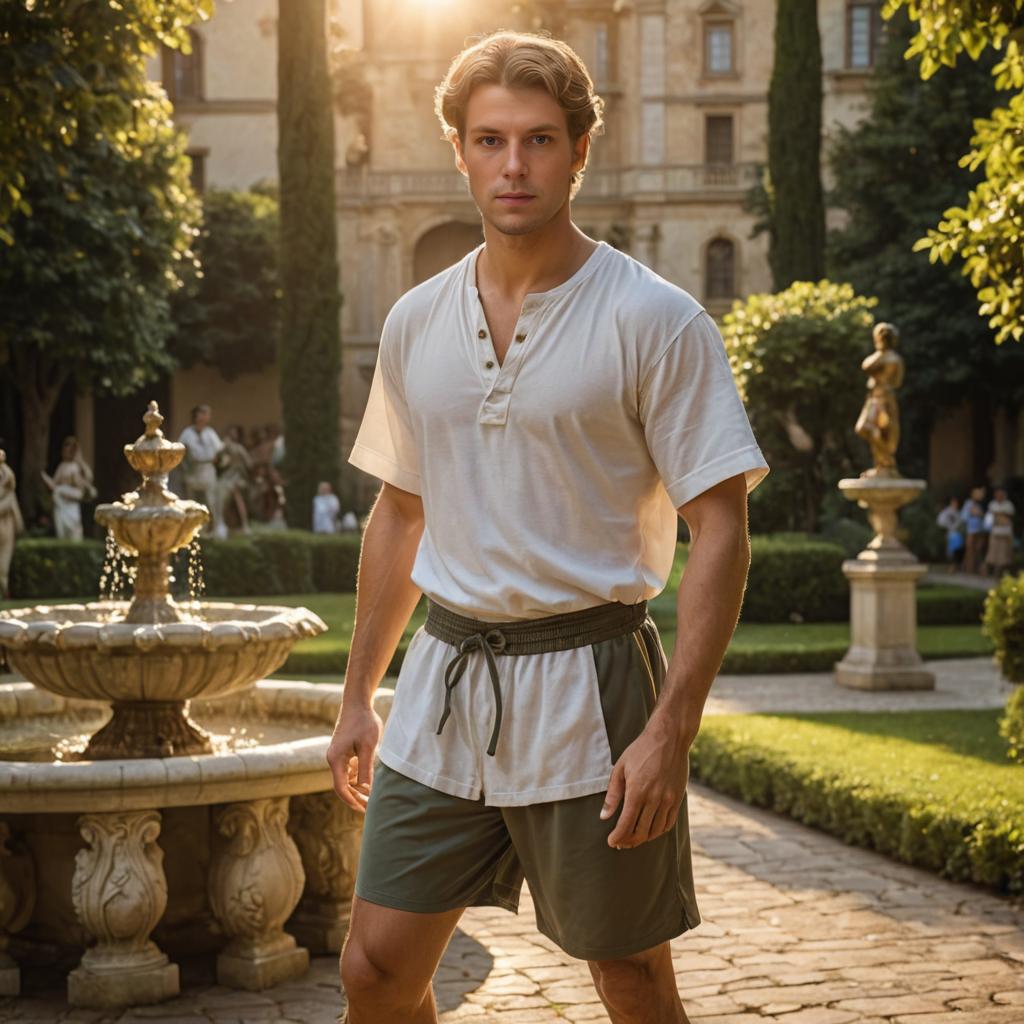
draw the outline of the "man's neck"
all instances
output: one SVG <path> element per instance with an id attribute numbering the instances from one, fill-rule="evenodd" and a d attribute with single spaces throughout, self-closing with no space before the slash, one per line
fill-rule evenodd
<path id="1" fill-rule="evenodd" d="M 597 245 L 570 221 L 567 207 L 564 216 L 560 214 L 541 229 L 526 235 L 506 235 L 484 223 L 485 246 L 477 262 L 477 288 L 483 293 L 490 293 L 512 300 L 521 300 L 527 293 L 547 291 L 569 279 L 586 261 Z"/>

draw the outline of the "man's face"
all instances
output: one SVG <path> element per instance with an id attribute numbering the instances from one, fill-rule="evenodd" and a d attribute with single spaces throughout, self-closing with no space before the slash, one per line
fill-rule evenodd
<path id="1" fill-rule="evenodd" d="M 492 84 L 476 87 L 467 104 L 465 138 L 453 138 L 458 168 L 468 176 L 471 193 L 486 223 L 506 235 L 524 235 L 538 230 L 551 221 L 568 200 L 572 173 L 583 168 L 589 140 L 584 135 L 574 146 L 567 131 L 566 114 L 554 98 L 541 88 L 508 88 Z"/>
<path id="2" fill-rule="evenodd" d="M 198 430 L 202 430 L 209 425 L 211 418 L 211 412 L 209 408 L 204 407 L 197 410 L 195 420 L 195 425 Z"/>

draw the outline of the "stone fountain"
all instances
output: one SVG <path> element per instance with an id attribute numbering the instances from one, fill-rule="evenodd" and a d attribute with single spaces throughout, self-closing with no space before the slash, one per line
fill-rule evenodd
<path id="1" fill-rule="evenodd" d="M 169 594 L 169 556 L 190 543 L 209 517 L 204 506 L 179 499 L 167 489 L 167 474 L 183 459 L 184 448 L 163 438 L 157 403 L 149 403 L 143 435 L 124 452 L 142 479 L 138 489 L 95 511 L 122 551 L 138 559 L 133 599 L 0 612 L 0 642 L 8 661 L 28 682 L 0 685 L 0 995 L 18 994 L 22 969 L 78 961 L 68 976 L 68 999 L 75 1006 L 110 1007 L 158 1002 L 179 992 L 177 957 L 216 957 L 217 980 L 230 988 L 261 989 L 305 972 L 309 953 L 339 950 L 350 902 L 361 820 L 333 795 L 325 754 L 342 688 L 265 679 L 282 665 L 296 641 L 323 632 L 325 624 L 307 609 L 208 602 L 176 603 Z M 383 690 L 378 707 L 386 713 L 390 694 Z"/>

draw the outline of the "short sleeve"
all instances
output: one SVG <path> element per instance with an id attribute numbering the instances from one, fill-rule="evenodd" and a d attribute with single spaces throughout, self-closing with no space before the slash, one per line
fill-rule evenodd
<path id="1" fill-rule="evenodd" d="M 674 507 L 679 508 L 713 486 L 735 475 L 745 474 L 748 493 L 764 478 L 769 469 L 756 441 L 735 384 L 718 327 L 704 310 L 692 318 L 646 370 L 640 384 L 639 411 L 648 449 Z"/>
<path id="2" fill-rule="evenodd" d="M 390 316 L 385 323 L 368 400 L 354 445 L 348 460 L 350 464 L 398 488 L 417 494 L 422 493 L 416 445 L 406 398 L 401 367 L 397 365 L 398 339 Z"/>

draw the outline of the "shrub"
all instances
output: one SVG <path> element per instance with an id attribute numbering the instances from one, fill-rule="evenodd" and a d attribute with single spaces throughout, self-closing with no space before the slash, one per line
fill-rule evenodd
<path id="1" fill-rule="evenodd" d="M 849 605 L 848 584 L 842 572 L 845 551 L 837 544 L 811 539 L 802 534 L 774 534 L 751 537 L 751 562 L 743 610 L 743 621 L 758 622 L 813 621 L 841 621 L 847 617 Z"/>
<path id="2" fill-rule="evenodd" d="M 10 591 L 13 598 L 79 598 L 97 596 L 104 558 L 104 544 L 90 540 L 77 541 L 57 540 L 53 538 L 25 538 L 16 543 L 11 569 Z"/>
<path id="3" fill-rule="evenodd" d="M 318 592 L 355 592 L 361 538 L 358 533 L 331 535 L 313 535 L 312 564 L 314 587 Z"/>
<path id="4" fill-rule="evenodd" d="M 1024 892 L 1024 810 L 1019 793 L 1010 791 L 982 752 L 971 756 L 970 743 L 962 742 L 960 757 L 947 749 L 958 744 L 950 721 L 956 718 L 965 738 L 991 731 L 991 712 L 930 712 L 934 727 L 919 716 L 901 715 L 895 728 L 890 715 L 749 715 L 707 716 L 691 752 L 692 777 L 747 802 L 770 808 L 856 844 L 958 880 L 971 881 L 1013 893 Z M 927 735 L 929 727 L 945 736 Z"/>
<path id="5" fill-rule="evenodd" d="M 251 596 L 283 594 L 281 583 L 263 548 L 250 537 L 237 537 L 225 540 L 202 539 L 200 543 L 201 558 L 206 597 Z M 186 555 L 183 551 L 177 555 L 176 566 L 181 566 Z M 175 573 L 180 581 L 183 577 L 183 568 L 178 568 Z M 184 592 L 176 589 L 176 596 Z"/>
<path id="6" fill-rule="evenodd" d="M 917 616 L 919 625 L 980 625 L 985 599 L 985 592 L 978 590 L 955 586 L 928 585 L 917 588 Z"/>
<path id="7" fill-rule="evenodd" d="M 274 592 L 288 594 L 307 593 L 314 590 L 312 553 L 315 535 L 299 530 L 276 530 L 256 533 L 252 540 L 265 558 L 270 576 L 275 578 L 280 589 Z"/>
<path id="8" fill-rule="evenodd" d="M 1016 576 L 1005 576 L 994 589 L 990 591 L 984 605 L 983 622 L 983 633 L 994 643 L 995 657 L 1005 679 L 1018 684 L 1024 683 L 1024 573 Z"/>
<path id="9" fill-rule="evenodd" d="M 1004 715 L 999 722 L 999 733 L 1009 743 L 1007 754 L 1011 760 L 1024 764 L 1024 686 L 1018 686 L 1008 699 Z"/>

